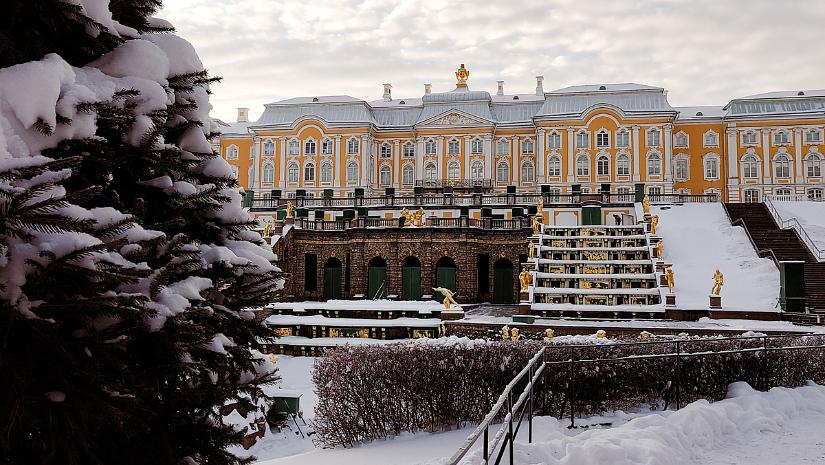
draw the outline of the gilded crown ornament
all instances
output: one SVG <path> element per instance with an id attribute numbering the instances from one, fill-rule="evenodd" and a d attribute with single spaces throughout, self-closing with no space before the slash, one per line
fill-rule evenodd
<path id="1" fill-rule="evenodd" d="M 467 80 L 470 76 L 470 72 L 465 68 L 465 64 L 461 64 L 459 69 L 455 73 L 457 80 L 457 87 L 467 87 Z"/>

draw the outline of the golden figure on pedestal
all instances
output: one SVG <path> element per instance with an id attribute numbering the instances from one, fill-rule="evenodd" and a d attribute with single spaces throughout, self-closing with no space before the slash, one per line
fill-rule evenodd
<path id="1" fill-rule="evenodd" d="M 514 341 L 518 341 L 520 338 L 520 332 L 518 328 L 513 328 L 511 331 L 511 340 Z"/>
<path id="2" fill-rule="evenodd" d="M 521 286 L 521 291 L 526 292 L 530 284 L 532 284 L 533 280 L 532 274 L 527 270 L 523 270 L 519 275 L 519 279 Z"/>
<path id="3" fill-rule="evenodd" d="M 656 245 L 657 255 L 658 258 L 663 259 L 663 241 L 660 240 Z"/>
<path id="4" fill-rule="evenodd" d="M 416 227 L 423 227 L 424 225 L 424 217 L 425 213 L 423 208 L 420 208 L 419 210 L 412 214 L 412 224 Z"/>
<path id="5" fill-rule="evenodd" d="M 263 235 L 262 233 L 263 238 L 267 238 L 271 237 L 272 233 L 272 223 L 267 222 L 269 223 L 266 223 L 263 229 Z"/>
<path id="6" fill-rule="evenodd" d="M 649 214 L 650 212 L 650 201 L 648 195 L 645 195 L 642 202 L 643 210 L 644 214 Z"/>
<path id="7" fill-rule="evenodd" d="M 540 197 L 537 202 L 537 212 L 536 214 L 543 217 L 544 210 L 543 209 L 543 201 Z"/>
<path id="8" fill-rule="evenodd" d="M 653 215 L 650 220 L 651 230 L 651 234 L 656 234 L 657 226 L 658 228 L 659 219 L 658 215 Z"/>
<path id="9" fill-rule="evenodd" d="M 540 231 L 541 225 L 543 221 L 543 216 L 542 216 L 537 213 L 532 219 L 532 227 L 533 233 L 534 235 L 538 235 Z"/>
<path id="10" fill-rule="evenodd" d="M 554 337 L 554 333 L 553 329 L 549 328 L 545 330 L 545 337 L 548 342 L 551 341 Z"/>
<path id="11" fill-rule="evenodd" d="M 294 204 L 290 201 L 288 201 L 286 205 L 286 218 L 293 218 L 294 216 Z"/>
<path id="12" fill-rule="evenodd" d="M 667 285 L 670 293 L 672 293 L 675 286 L 675 280 L 674 273 L 671 267 L 668 267 L 665 271 L 666 281 L 667 279 Z"/>
<path id="13" fill-rule="evenodd" d="M 509 326 L 505 325 L 501 330 L 501 336 L 502 340 L 506 340 L 510 339 L 510 330 Z"/>
<path id="14" fill-rule="evenodd" d="M 400 212 L 400 217 L 404 217 L 404 227 L 409 227 L 413 225 L 413 217 L 411 212 L 406 208 L 405 208 Z"/>
<path id="15" fill-rule="evenodd" d="M 431 288 L 435 291 L 441 293 L 444 298 L 443 302 L 445 309 L 449 311 L 454 303 L 457 307 L 458 305 L 456 301 L 455 301 L 453 297 L 455 294 L 454 292 L 442 287 L 438 287 L 436 288 Z"/>
<path id="16" fill-rule="evenodd" d="M 533 242 L 532 241 L 528 243 L 528 258 L 535 258 L 536 254 L 536 248 Z"/>
<path id="17" fill-rule="evenodd" d="M 456 79 L 457 77 L 457 82 L 456 87 L 467 87 L 467 80 L 470 76 L 470 72 L 465 68 L 465 64 L 461 64 L 459 69 L 455 73 Z"/>
<path id="18" fill-rule="evenodd" d="M 711 294 L 715 296 L 720 296 L 721 291 L 724 284 L 724 275 L 718 268 L 715 272 L 713 277 L 714 283 Z"/>

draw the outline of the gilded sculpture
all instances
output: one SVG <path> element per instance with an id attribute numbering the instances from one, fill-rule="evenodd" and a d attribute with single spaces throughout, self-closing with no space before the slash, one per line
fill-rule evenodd
<path id="1" fill-rule="evenodd" d="M 545 332 L 545 337 L 548 342 L 553 340 L 554 336 L 554 332 L 553 329 L 549 328 L 547 328 Z"/>
<path id="2" fill-rule="evenodd" d="M 286 218 L 294 218 L 294 205 L 291 201 L 287 201 L 286 208 Z"/>
<path id="3" fill-rule="evenodd" d="M 528 245 L 528 258 L 535 258 L 536 254 L 536 248 L 533 242 L 529 242 Z"/>
<path id="4" fill-rule="evenodd" d="M 659 219 L 658 215 L 653 215 L 650 220 L 651 230 L 651 234 L 656 234 L 657 226 L 658 228 Z"/>
<path id="5" fill-rule="evenodd" d="M 457 80 L 457 87 L 467 87 L 467 80 L 470 76 L 470 72 L 465 68 L 465 64 L 461 64 L 459 69 L 455 73 Z"/>
<path id="6" fill-rule="evenodd" d="M 263 231 L 263 235 L 262 233 L 263 238 L 267 238 L 271 237 L 272 233 L 272 223 L 266 223 L 264 226 Z"/>
<path id="7" fill-rule="evenodd" d="M 657 254 L 658 258 L 662 259 L 663 257 L 663 241 L 660 240 L 657 244 L 656 247 Z"/>
<path id="8" fill-rule="evenodd" d="M 668 267 L 665 272 L 666 279 L 667 281 L 667 285 L 670 293 L 672 293 L 675 285 L 675 282 L 674 273 L 671 267 Z"/>
<path id="9" fill-rule="evenodd" d="M 404 218 L 404 227 L 409 227 L 413 225 L 413 216 L 411 212 L 406 208 L 405 208 L 400 212 L 400 217 Z"/>
<path id="10" fill-rule="evenodd" d="M 532 284 L 533 280 L 532 274 L 527 270 L 523 270 L 519 275 L 519 279 L 521 286 L 521 291 L 526 292 L 530 284 Z"/>
<path id="11" fill-rule="evenodd" d="M 543 218 L 543 211 L 544 213 L 543 206 L 543 201 L 540 197 L 537 202 L 537 213 L 535 214 L 542 216 Z"/>
<path id="12" fill-rule="evenodd" d="M 711 294 L 715 296 L 720 296 L 722 288 L 724 284 L 724 275 L 718 268 L 715 272 L 713 277 L 714 283 Z"/>
<path id="13" fill-rule="evenodd" d="M 501 336 L 502 340 L 506 340 L 510 339 L 510 330 L 509 326 L 505 325 L 505 326 L 501 328 Z"/>
<path id="14" fill-rule="evenodd" d="M 536 214 L 532 219 L 532 227 L 533 233 L 534 235 L 538 235 L 540 230 L 543 218 L 538 214 Z"/>
<path id="15" fill-rule="evenodd" d="M 644 214 L 649 214 L 650 212 L 650 201 L 648 195 L 645 195 L 642 202 L 643 210 Z"/>
<path id="16" fill-rule="evenodd" d="M 453 297 L 455 294 L 454 292 L 442 287 L 438 287 L 436 288 L 432 288 L 433 290 L 442 294 L 443 298 L 443 302 L 445 309 L 449 311 L 453 304 L 458 306 L 457 302 L 455 301 Z"/>
<path id="17" fill-rule="evenodd" d="M 513 328 L 511 331 L 511 340 L 514 341 L 518 341 L 520 338 L 520 332 L 518 328 Z"/>
<path id="18" fill-rule="evenodd" d="M 425 212 L 423 208 L 420 208 L 420 209 L 412 214 L 412 224 L 416 227 L 422 227 L 424 226 L 424 222 Z"/>

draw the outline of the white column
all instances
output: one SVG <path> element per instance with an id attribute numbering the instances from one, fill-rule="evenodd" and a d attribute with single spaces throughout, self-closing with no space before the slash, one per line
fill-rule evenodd
<path id="1" fill-rule="evenodd" d="M 437 144 L 437 174 L 436 179 L 440 180 L 444 178 L 443 171 L 442 167 L 444 162 L 444 140 L 443 136 L 439 136 L 436 138 Z"/>
<path id="2" fill-rule="evenodd" d="M 425 142 L 423 137 L 417 135 L 416 139 L 415 154 L 415 180 L 422 180 L 424 171 L 423 167 L 424 159 L 425 145 L 424 147 Z"/>
<path id="3" fill-rule="evenodd" d="M 664 147 L 665 169 L 666 190 L 672 190 L 673 173 L 672 172 L 672 125 L 667 123 L 664 127 Z"/>
<path id="4" fill-rule="evenodd" d="M 802 128 L 794 128 L 794 161 L 795 171 L 794 176 L 795 182 L 798 186 L 804 182 L 803 176 L 802 145 Z"/>
<path id="5" fill-rule="evenodd" d="M 340 147 L 341 135 L 335 135 L 334 138 L 333 156 L 332 159 L 334 174 L 334 187 L 342 187 L 340 172 L 341 172 L 341 166 L 346 167 L 346 164 L 341 162 L 342 157 L 340 151 Z"/>
<path id="6" fill-rule="evenodd" d="M 393 143 L 393 180 L 393 187 L 400 188 L 400 158 L 401 158 L 399 149 L 400 147 L 400 141 L 396 139 Z"/>
<path id="7" fill-rule="evenodd" d="M 492 139 L 492 135 L 485 135 L 483 139 L 484 170 L 484 178 L 492 180 L 493 178 L 493 172 Z"/>
<path id="8" fill-rule="evenodd" d="M 727 130 L 728 140 L 728 155 L 729 177 L 732 181 L 735 179 L 734 185 L 738 183 L 738 155 L 737 157 L 738 150 L 737 131 L 734 127 Z"/>
<path id="9" fill-rule="evenodd" d="M 545 167 L 546 158 L 545 153 L 545 133 L 544 129 L 538 129 L 535 147 L 535 151 L 537 163 L 536 184 L 546 182 Z"/>
<path id="10" fill-rule="evenodd" d="M 282 137 L 278 139 L 280 143 L 279 146 L 280 147 L 279 154 L 280 160 L 279 183 L 280 188 L 286 188 L 286 160 L 287 156 L 286 151 L 286 137 Z"/>
<path id="11" fill-rule="evenodd" d="M 261 138 L 257 136 L 253 137 L 252 154 L 252 164 L 253 168 L 252 172 L 253 176 L 249 183 L 250 187 L 254 189 L 260 189 L 260 177 L 259 172 L 260 164 Z"/>
<path id="12" fill-rule="evenodd" d="M 637 125 L 632 125 L 632 141 L 631 141 L 633 148 L 633 181 L 638 182 L 641 180 L 640 173 L 640 127 Z"/>
<path id="13" fill-rule="evenodd" d="M 567 183 L 570 184 L 575 183 L 575 162 L 574 158 L 575 146 L 575 130 L 571 127 L 566 127 L 567 137 L 567 147 L 568 151 L 567 170 Z M 572 189 L 571 188 L 568 184 L 568 189 Z"/>
<path id="14" fill-rule="evenodd" d="M 361 171 L 361 176 L 360 180 L 359 187 L 365 188 L 368 187 L 370 177 L 369 173 L 371 168 L 370 167 L 370 162 L 368 154 L 368 145 L 369 141 L 367 136 L 361 136 L 359 143 L 360 157 L 361 161 L 360 165 Z"/>
<path id="15" fill-rule="evenodd" d="M 471 179 L 471 153 L 470 146 L 471 136 L 465 134 L 464 139 L 464 179 Z"/>
<path id="16" fill-rule="evenodd" d="M 762 137 L 761 141 L 762 145 L 762 162 L 763 160 L 762 170 L 763 184 L 771 184 L 771 176 L 772 174 L 770 162 L 770 129 L 761 129 Z"/>

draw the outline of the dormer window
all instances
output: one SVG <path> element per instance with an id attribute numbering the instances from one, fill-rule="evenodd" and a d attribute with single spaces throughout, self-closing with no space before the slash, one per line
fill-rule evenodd
<path id="1" fill-rule="evenodd" d="M 661 133 L 659 129 L 653 128 L 648 130 L 647 135 L 647 147 L 659 147 L 661 144 Z"/>
<path id="2" fill-rule="evenodd" d="M 556 132 L 551 132 L 548 137 L 548 147 L 551 149 L 560 149 L 562 144 L 562 140 L 560 134 Z"/>
<path id="3" fill-rule="evenodd" d="M 789 138 L 788 133 L 784 130 L 778 130 L 774 135 L 774 144 L 778 145 L 783 144 L 789 144 Z"/>
<path id="4" fill-rule="evenodd" d="M 609 147 L 609 133 L 605 130 L 601 130 L 596 133 L 596 148 L 604 148 Z"/>
<path id="5" fill-rule="evenodd" d="M 473 139 L 471 142 L 471 152 L 474 154 L 481 154 L 483 151 L 483 141 L 480 139 Z"/>
<path id="6" fill-rule="evenodd" d="M 385 143 L 381 145 L 380 150 L 380 157 L 383 158 L 390 158 L 392 154 L 392 152 L 390 144 L 386 143 Z"/>
<path id="7" fill-rule="evenodd" d="M 576 134 L 576 147 L 579 148 L 588 148 L 589 146 L 589 136 L 587 132 L 585 131 L 581 131 Z"/>

